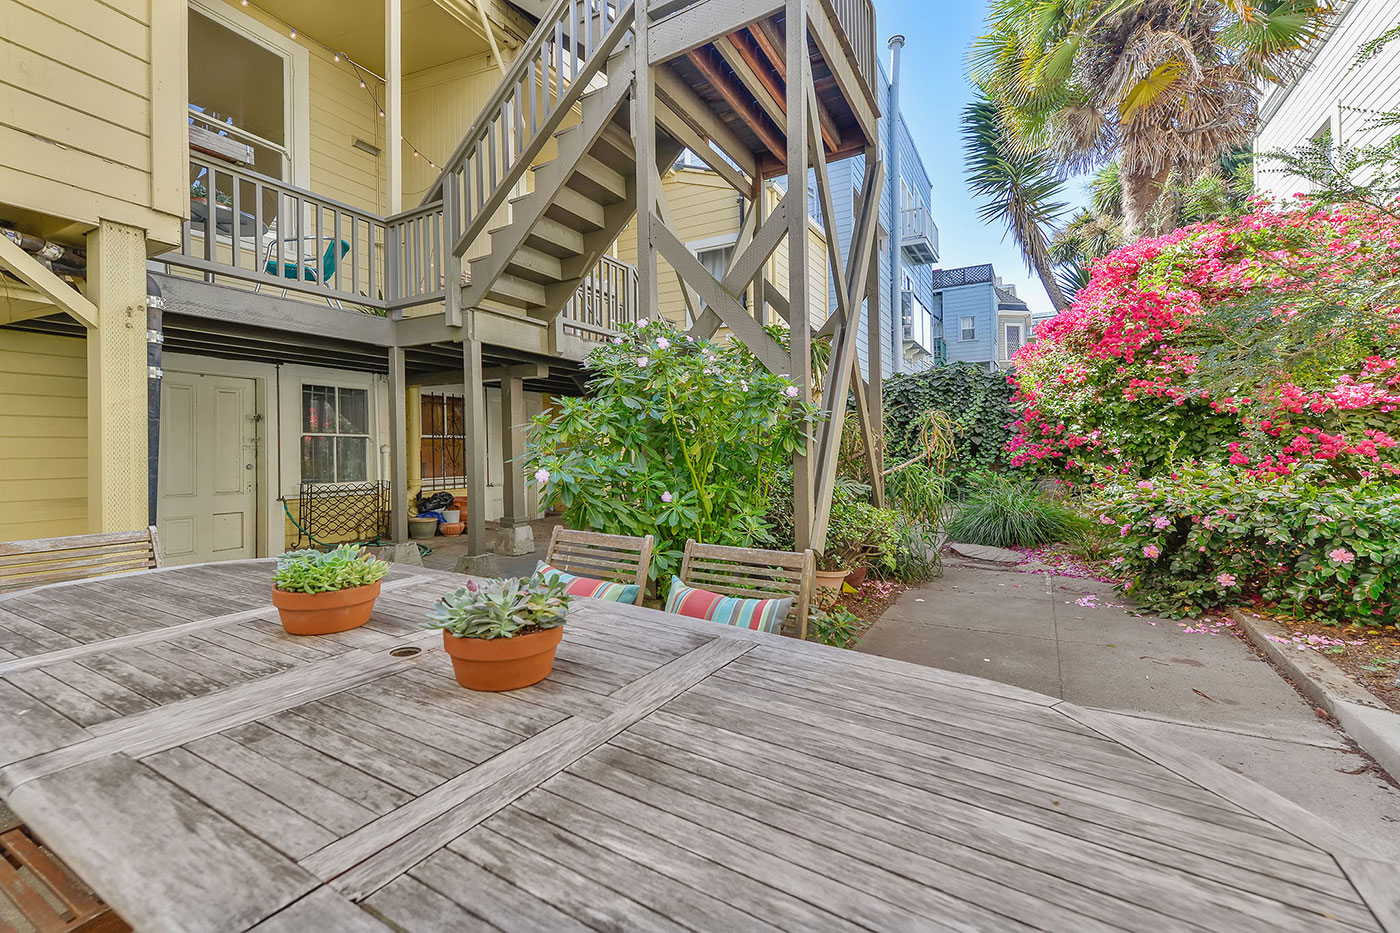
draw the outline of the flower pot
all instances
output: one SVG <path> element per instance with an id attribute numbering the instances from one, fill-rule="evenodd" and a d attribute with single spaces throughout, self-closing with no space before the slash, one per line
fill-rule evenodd
<path id="1" fill-rule="evenodd" d="M 438 530 L 445 536 L 449 536 L 454 537 L 459 535 L 464 531 L 465 523 L 459 521 L 455 522 L 448 522 L 440 524 Z"/>
<path id="2" fill-rule="evenodd" d="M 443 524 L 453 524 L 461 522 L 461 515 L 460 510 L 454 508 L 452 509 L 446 509 L 442 510 L 443 520 Z"/>
<path id="3" fill-rule="evenodd" d="M 381 590 L 381 581 L 370 584 L 342 590 L 318 593 L 289 592 L 272 587 L 272 603 L 277 607 L 285 632 L 294 635 L 315 635 L 330 634 L 349 630 L 365 624 L 370 618 L 374 604 Z"/>
<path id="4" fill-rule="evenodd" d="M 847 576 L 845 582 L 850 584 L 853 587 L 859 587 L 866 577 L 868 570 L 868 566 L 863 565 L 850 571 Z"/>
<path id="5" fill-rule="evenodd" d="M 516 637 L 494 639 L 460 638 L 443 631 L 444 648 L 451 657 L 455 677 L 460 685 L 472 690 L 497 692 L 518 689 L 541 681 L 550 673 L 558 644 L 562 640 L 563 627 L 559 626 Z"/>
<path id="6" fill-rule="evenodd" d="M 438 523 L 436 519 L 431 517 L 412 517 L 408 519 L 409 529 L 410 539 L 421 540 L 431 539 L 436 532 Z"/>
<path id="7" fill-rule="evenodd" d="M 849 571 L 845 570 L 828 571 L 818 570 L 815 574 L 817 588 L 832 589 L 839 593 L 843 583 L 846 581 Z"/>
<path id="8" fill-rule="evenodd" d="M 468 508 L 468 501 L 466 496 L 454 496 L 451 508 L 458 511 L 460 515 L 466 515 Z"/>

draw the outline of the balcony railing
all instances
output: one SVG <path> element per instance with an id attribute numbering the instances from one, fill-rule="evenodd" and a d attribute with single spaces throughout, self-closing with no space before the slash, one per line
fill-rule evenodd
<path id="1" fill-rule="evenodd" d="M 587 341 L 602 341 L 617 333 L 620 325 L 635 322 L 637 318 L 637 272 L 636 267 L 604 255 L 563 309 L 563 331 Z"/>
<path id="2" fill-rule="evenodd" d="M 913 292 L 905 290 L 902 294 L 902 308 L 903 338 L 906 350 L 913 349 L 918 357 L 934 353 L 936 344 L 935 324 L 932 314 Z"/>
<path id="3" fill-rule="evenodd" d="M 879 95 L 880 85 L 876 64 L 876 27 L 874 6 L 872 0 L 826 0 L 842 33 L 851 46 L 859 72 L 873 95 Z"/>
<path id="4" fill-rule="evenodd" d="M 938 261 L 939 232 L 928 209 L 921 204 L 916 204 L 902 209 L 901 244 L 908 260 L 915 265 L 927 265 Z"/>
<path id="5" fill-rule="evenodd" d="M 157 263 L 198 273 L 205 281 L 284 292 L 377 313 L 442 302 L 446 294 L 445 259 L 451 246 L 446 239 L 441 201 L 385 218 L 210 157 L 191 153 L 191 218 L 184 224 L 180 248 L 156 257 Z M 636 269 L 606 255 L 600 260 L 562 310 L 564 332 L 599 342 L 616 334 L 619 325 L 637 319 Z"/>
<path id="6" fill-rule="evenodd" d="M 331 303 L 348 303 L 374 310 L 383 309 L 386 289 L 381 254 L 386 225 L 382 217 L 214 158 L 190 153 L 190 218 L 183 226 L 180 248 L 156 258 L 169 266 L 197 271 L 209 282 L 230 281 L 320 297 Z"/>

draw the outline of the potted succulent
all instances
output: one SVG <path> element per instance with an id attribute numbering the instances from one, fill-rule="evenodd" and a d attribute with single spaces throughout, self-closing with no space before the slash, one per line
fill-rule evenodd
<path id="1" fill-rule="evenodd" d="M 364 548 L 357 545 L 342 545 L 329 551 L 305 550 L 287 552 L 279 556 L 273 578 L 272 600 L 279 612 L 284 630 L 293 635 L 329 634 L 348 630 L 367 623 L 381 588 L 381 581 L 389 569 L 389 564 L 370 556 Z"/>
<path id="2" fill-rule="evenodd" d="M 570 601 L 564 580 L 537 575 L 527 578 L 471 582 L 444 596 L 433 608 L 425 627 L 442 629 L 444 646 L 452 661 L 455 677 L 462 686 L 478 691 L 506 691 L 528 686 L 545 678 L 551 670 Z"/>

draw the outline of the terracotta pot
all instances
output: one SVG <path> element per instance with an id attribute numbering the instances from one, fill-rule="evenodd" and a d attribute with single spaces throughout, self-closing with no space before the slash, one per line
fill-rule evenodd
<path id="1" fill-rule="evenodd" d="M 850 584 L 853 587 L 858 587 L 865 579 L 869 569 L 865 564 L 848 572 L 845 582 Z"/>
<path id="2" fill-rule="evenodd" d="M 515 637 L 494 639 L 462 638 L 443 632 L 444 648 L 451 657 L 455 676 L 459 684 L 469 689 L 480 691 L 508 691 L 531 685 L 544 679 L 551 671 L 556 649 L 562 638 L 563 630 L 561 626 Z"/>
<path id="3" fill-rule="evenodd" d="M 343 590 L 312 594 L 283 591 L 274 586 L 272 590 L 272 603 L 277 607 L 285 632 L 294 635 L 322 635 L 345 631 L 361 626 L 368 621 L 381 588 L 381 581 L 370 584 Z"/>
<path id="4" fill-rule="evenodd" d="M 445 536 L 459 536 L 463 531 L 466 523 L 460 522 L 449 522 L 440 524 L 438 530 Z"/>
<path id="5" fill-rule="evenodd" d="M 468 502 L 467 497 L 463 496 L 454 496 L 453 501 L 452 508 L 458 511 L 460 516 L 467 516 Z"/>
<path id="6" fill-rule="evenodd" d="M 817 588 L 826 588 L 840 591 L 842 584 L 846 581 L 849 571 L 845 570 L 830 571 L 818 570 L 815 575 L 816 584 Z"/>

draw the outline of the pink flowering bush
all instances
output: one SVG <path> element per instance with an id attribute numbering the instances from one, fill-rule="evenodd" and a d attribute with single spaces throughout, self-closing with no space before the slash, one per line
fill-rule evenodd
<path id="1" fill-rule="evenodd" d="M 1126 588 L 1144 607 L 1174 615 L 1194 615 L 1248 599 L 1277 605 L 1291 613 L 1324 622 L 1374 625 L 1400 623 L 1400 483 L 1389 477 L 1373 477 L 1354 484 L 1327 482 L 1327 465 L 1310 462 L 1285 474 L 1217 464 L 1184 467 L 1172 474 L 1137 483 L 1111 478 L 1088 497 L 1102 515 L 1101 521 L 1128 529 L 1108 545 L 1116 569 L 1128 578 Z"/>
<path id="2" fill-rule="evenodd" d="M 1175 461 L 1229 462 L 1251 475 L 1289 473 L 1306 464 L 1320 464 L 1336 479 L 1400 473 L 1400 221 L 1394 213 L 1353 205 L 1317 212 L 1263 208 L 1229 221 L 1200 224 L 1130 244 L 1095 262 L 1090 281 L 1069 309 L 1037 328 L 1037 341 L 1018 352 L 1014 378 L 1020 415 L 1007 449 L 1014 465 L 1034 464 L 1079 479 L 1089 467 L 1131 476 L 1155 476 Z"/>

